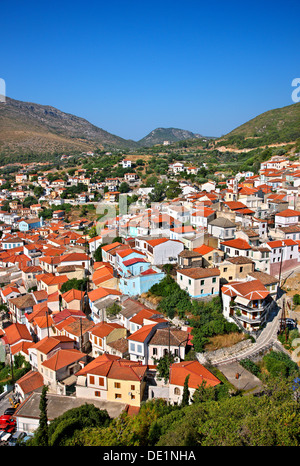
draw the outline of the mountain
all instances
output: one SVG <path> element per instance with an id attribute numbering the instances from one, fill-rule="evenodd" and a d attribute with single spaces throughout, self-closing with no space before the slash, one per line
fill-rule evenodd
<path id="1" fill-rule="evenodd" d="M 51 106 L 19 101 L 6 97 L 6 103 L 0 103 L 0 154 L 3 156 L 7 155 L 12 156 L 28 154 L 46 154 L 80 152 L 84 152 L 98 148 L 114 147 L 119 148 L 133 148 L 138 147 L 137 143 L 133 141 L 123 139 L 104 130 L 92 124 L 83 118 L 63 112 Z"/>
<path id="2" fill-rule="evenodd" d="M 165 140 L 170 142 L 170 143 L 184 140 L 188 139 L 192 139 L 204 137 L 199 134 L 194 133 L 189 131 L 170 127 L 172 128 L 157 128 L 149 133 L 149 134 L 137 142 L 141 147 L 149 147 L 158 144 L 163 144 Z"/>
<path id="3" fill-rule="evenodd" d="M 300 137 L 300 103 L 296 103 L 291 105 L 267 111 L 259 115 L 236 128 L 221 138 L 222 140 L 226 139 L 231 140 L 237 139 L 237 137 L 248 138 L 256 138 L 263 143 L 270 143 L 293 142 Z"/>

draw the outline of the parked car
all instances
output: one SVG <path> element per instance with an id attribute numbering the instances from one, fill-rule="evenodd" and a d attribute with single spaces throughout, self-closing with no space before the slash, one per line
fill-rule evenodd
<path id="1" fill-rule="evenodd" d="M 0 417 L 0 430 L 11 433 L 15 430 L 16 426 L 16 420 L 14 419 L 9 415 L 3 415 L 1 416 Z"/>
<path id="2" fill-rule="evenodd" d="M 4 411 L 4 415 L 7 415 L 11 416 L 15 413 L 16 409 L 17 408 L 10 407 L 12 408 L 8 408 Z"/>
<path id="3" fill-rule="evenodd" d="M 10 446 L 14 446 L 16 445 L 23 440 L 23 438 L 27 436 L 26 432 L 20 431 L 15 431 L 17 432 L 13 433 L 8 442 L 9 447 Z"/>
<path id="4" fill-rule="evenodd" d="M 20 442 L 20 446 L 22 446 L 26 445 L 26 442 L 30 440 L 35 435 L 32 433 L 28 433 L 25 435 L 26 436 L 22 438 Z"/>
<path id="5" fill-rule="evenodd" d="M 3 430 L 0 434 L 0 444 L 3 445 L 3 444 L 6 445 L 8 440 L 9 440 L 12 434 L 8 432 L 4 431 Z"/>

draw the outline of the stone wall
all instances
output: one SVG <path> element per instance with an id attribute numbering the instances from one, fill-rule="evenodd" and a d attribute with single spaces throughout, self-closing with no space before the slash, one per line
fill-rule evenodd
<path id="1" fill-rule="evenodd" d="M 252 339 L 246 339 L 230 347 L 222 348 L 218 350 L 207 352 L 201 353 L 197 353 L 197 358 L 200 363 L 204 365 L 207 364 L 213 364 L 218 362 L 229 357 L 233 357 L 238 356 L 240 352 L 253 345 Z"/>

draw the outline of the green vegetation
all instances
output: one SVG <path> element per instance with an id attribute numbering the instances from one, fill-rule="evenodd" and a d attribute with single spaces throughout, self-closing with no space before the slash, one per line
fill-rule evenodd
<path id="1" fill-rule="evenodd" d="M 94 428 L 100 428 L 109 425 L 110 419 L 106 410 L 101 410 L 90 404 L 85 404 L 78 408 L 74 408 L 66 412 L 52 421 L 47 428 L 47 403 L 46 394 L 47 388 L 44 387 L 40 403 L 40 424 L 34 436 L 27 444 L 27 446 L 71 446 L 76 444 L 76 439 L 77 437 L 83 429 Z"/>
<path id="2" fill-rule="evenodd" d="M 4 385 L 11 385 L 17 380 L 21 378 L 27 372 L 31 369 L 30 363 L 26 362 L 24 356 L 20 355 L 15 355 L 13 365 L 7 365 L 6 366 L 4 362 L 0 362 L 0 392 L 2 394 Z"/>
<path id="3" fill-rule="evenodd" d="M 183 318 L 188 310 L 191 309 L 191 303 L 189 295 L 186 291 L 181 289 L 174 279 L 168 274 L 165 278 L 158 283 L 152 286 L 149 291 L 151 295 L 157 296 L 162 298 L 158 306 L 158 310 L 165 314 L 168 317 L 172 319 L 176 314 Z"/>
<path id="4" fill-rule="evenodd" d="M 273 350 L 263 356 L 259 363 L 256 363 L 249 359 L 241 360 L 240 363 L 243 367 L 252 373 L 259 378 L 263 379 L 266 370 L 271 376 L 276 377 L 287 378 L 300 373 L 298 365 L 290 359 L 289 355 L 281 351 L 275 351 Z"/>
<path id="5" fill-rule="evenodd" d="M 62 294 L 72 289 L 81 290 L 86 291 L 88 279 L 87 278 L 81 279 L 73 278 L 62 284 L 61 288 L 61 292 Z"/>
<path id="6" fill-rule="evenodd" d="M 193 341 L 194 347 L 196 352 L 202 352 L 209 339 L 215 335 L 221 335 L 236 332 L 241 333 L 236 324 L 228 322 L 224 316 L 222 310 L 222 303 L 220 297 L 214 297 L 209 302 L 192 300 L 188 293 L 180 288 L 176 281 L 168 274 L 164 279 L 150 288 L 149 294 L 154 296 L 161 297 L 157 309 L 171 319 L 177 314 L 179 318 L 187 320 L 192 328 Z"/>
<path id="7" fill-rule="evenodd" d="M 228 143 L 239 145 L 239 148 L 256 147 L 260 145 L 294 141 L 300 137 L 300 128 L 299 124 L 300 116 L 300 104 L 296 103 L 286 107 L 270 110 L 261 114 L 235 129 L 224 137 Z"/>
<path id="8" fill-rule="evenodd" d="M 300 446 L 300 405 L 293 386 L 293 378 L 274 377 L 269 375 L 264 381 L 262 391 L 256 395 L 250 394 L 246 395 L 224 389 L 225 385 L 221 385 L 222 389 L 210 388 L 203 385 L 196 390 L 191 404 L 187 406 L 171 406 L 161 399 L 150 400 L 142 404 L 139 414 L 132 417 L 124 413 L 114 419 L 110 419 L 106 413 L 88 405 L 70 410 L 50 423 L 48 429 L 48 445 L 53 446 L 140 446 L 148 447 L 175 446 Z M 39 445 L 36 434 L 28 445 Z"/>

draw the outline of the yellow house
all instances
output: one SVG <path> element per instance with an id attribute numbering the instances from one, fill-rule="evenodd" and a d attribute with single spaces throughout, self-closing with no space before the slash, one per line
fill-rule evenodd
<path id="1" fill-rule="evenodd" d="M 90 332 L 90 336 L 89 337 L 92 348 L 92 356 L 96 357 L 105 352 L 108 352 L 107 344 L 120 339 L 126 338 L 127 334 L 127 329 L 124 327 L 116 323 L 111 323 L 102 321 L 95 325 Z"/>
<path id="2" fill-rule="evenodd" d="M 82 310 L 84 295 L 84 291 L 77 290 L 75 289 L 71 289 L 61 295 L 62 297 L 62 307 L 65 308 L 75 310 Z"/>
<path id="3" fill-rule="evenodd" d="M 131 406 L 140 407 L 143 397 L 146 384 L 144 377 L 147 367 L 145 366 L 132 366 L 124 367 L 118 366 L 115 362 L 112 372 L 114 373 L 109 375 L 108 384 L 107 401 L 118 401 L 127 404 Z"/>
<path id="4" fill-rule="evenodd" d="M 92 361 L 76 373 L 77 378 L 76 389 L 76 396 L 85 398 L 96 399 L 101 399 L 119 403 L 135 407 L 140 407 L 143 397 L 146 385 L 146 376 L 147 366 L 139 364 L 139 362 L 132 361 L 108 354 L 103 354 Z"/>
<path id="5" fill-rule="evenodd" d="M 45 290 L 48 294 L 49 295 L 56 292 L 60 290 L 62 284 L 68 281 L 68 276 L 64 275 L 57 276 L 50 273 L 48 274 L 41 274 L 41 275 L 37 277 L 38 289 L 39 290 Z"/>
<path id="6" fill-rule="evenodd" d="M 221 284 L 227 283 L 233 281 L 246 279 L 249 273 L 252 273 L 254 270 L 254 262 L 249 258 L 242 256 L 238 256 L 229 258 L 224 261 L 220 263 L 214 264 L 220 271 L 220 280 Z"/>

